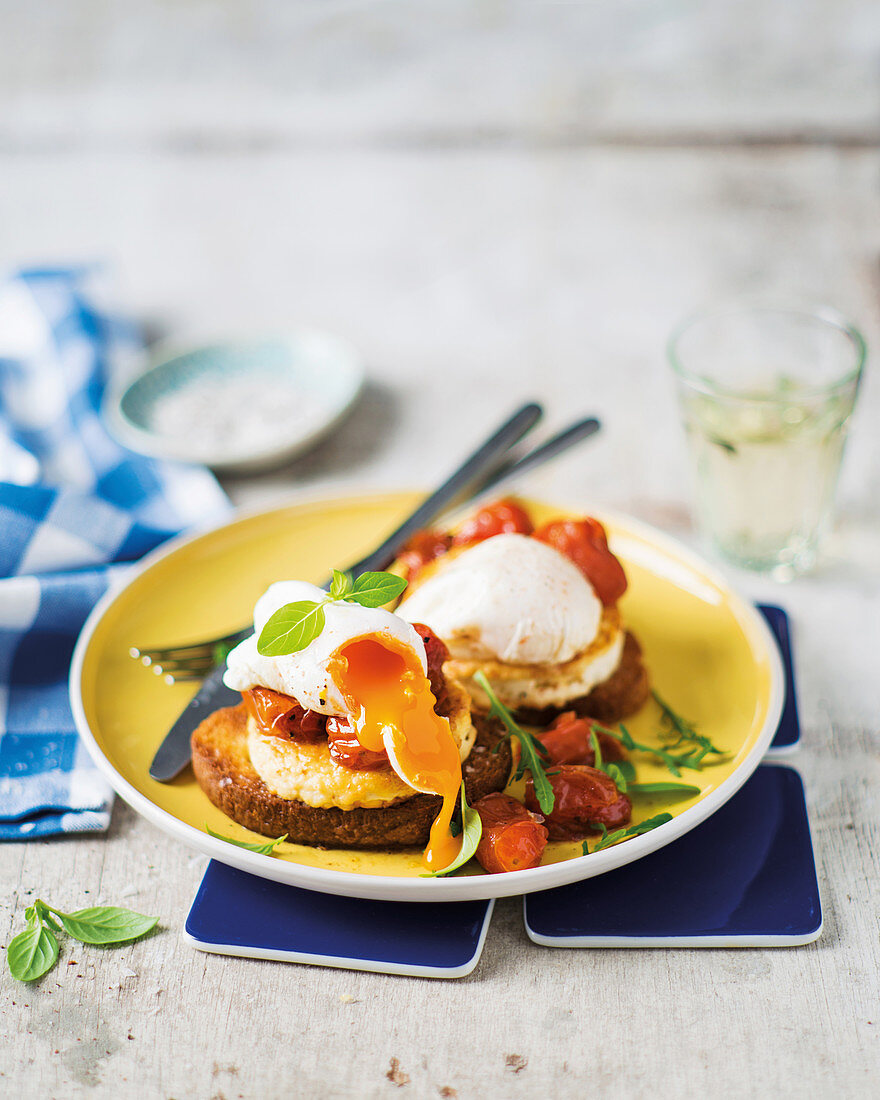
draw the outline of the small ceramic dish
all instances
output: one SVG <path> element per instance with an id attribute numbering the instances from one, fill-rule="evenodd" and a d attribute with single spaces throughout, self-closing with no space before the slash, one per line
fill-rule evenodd
<path id="1" fill-rule="evenodd" d="M 338 423 L 359 395 L 364 379 L 363 365 L 354 350 L 344 342 L 320 332 L 303 331 L 284 337 L 254 338 L 193 347 L 163 354 L 148 370 L 108 400 L 105 411 L 109 427 L 124 445 L 150 456 L 206 465 L 218 471 L 250 472 L 281 465 L 317 442 Z"/>

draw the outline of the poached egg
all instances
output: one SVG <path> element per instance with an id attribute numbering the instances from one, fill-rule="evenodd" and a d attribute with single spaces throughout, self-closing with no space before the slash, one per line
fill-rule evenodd
<path id="1" fill-rule="evenodd" d="M 446 643 L 453 657 L 468 659 L 490 658 L 508 663 L 533 664 L 564 663 L 587 648 L 596 636 L 602 615 L 602 605 L 580 570 L 568 559 L 548 545 L 523 534 L 499 534 L 463 551 L 415 590 L 396 610 L 405 620 L 426 622 Z"/>
<path id="2" fill-rule="evenodd" d="M 445 560 L 399 606 L 396 613 L 408 621 L 427 623 L 445 642 L 452 657 L 446 669 L 466 683 L 475 705 L 487 709 L 490 702 L 473 678 L 478 670 L 484 671 L 501 701 L 511 708 L 559 706 L 588 692 L 615 672 L 621 658 L 624 636 L 617 611 L 604 607 L 579 567 L 552 546 L 523 534 L 505 533 L 491 537 Z"/>
<path id="3" fill-rule="evenodd" d="M 454 860 L 462 842 L 452 837 L 449 828 L 462 780 L 460 755 L 447 719 L 435 713 L 423 641 L 412 625 L 391 612 L 352 603 L 332 602 L 324 604 L 325 625 L 320 635 L 299 652 L 272 657 L 258 653 L 257 638 L 270 617 L 285 604 L 306 600 L 322 603 L 327 593 L 305 582 L 288 581 L 273 583 L 257 603 L 254 611 L 255 633 L 229 653 L 224 681 L 233 690 L 245 691 L 260 685 L 294 698 L 305 709 L 349 719 L 361 746 L 375 752 L 386 751 L 392 769 L 413 790 L 442 797 L 442 808 L 433 825 L 424 861 L 429 870 L 440 870 Z"/>

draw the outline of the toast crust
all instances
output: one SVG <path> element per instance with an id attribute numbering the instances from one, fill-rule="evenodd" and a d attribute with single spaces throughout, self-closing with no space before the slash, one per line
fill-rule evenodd
<path id="1" fill-rule="evenodd" d="M 603 723 L 616 723 L 638 711 L 650 696 L 650 682 L 648 673 L 642 659 L 641 647 L 633 634 L 627 631 L 619 665 L 616 670 L 608 679 L 597 685 L 586 695 L 571 700 L 560 706 L 537 709 L 529 708 L 518 709 L 514 714 L 518 721 L 528 724 L 546 726 L 562 713 L 573 711 L 579 716 L 592 718 Z"/>
<path id="2" fill-rule="evenodd" d="M 335 848 L 395 849 L 426 846 L 431 826 L 442 806 L 441 797 L 418 793 L 380 808 L 361 808 L 348 809 L 312 807 L 302 802 L 280 798 L 267 787 L 254 768 L 249 757 L 247 714 L 244 704 L 215 711 L 200 724 L 192 735 L 192 763 L 197 782 L 213 804 L 233 820 L 253 831 L 274 838 L 286 833 L 292 842 L 311 846 Z M 513 763 L 509 743 L 502 739 L 504 729 L 495 721 L 474 714 L 473 723 L 477 732 L 474 748 L 462 766 L 467 797 L 470 805 L 488 793 L 505 788 Z M 501 740 L 497 753 L 490 751 Z"/>

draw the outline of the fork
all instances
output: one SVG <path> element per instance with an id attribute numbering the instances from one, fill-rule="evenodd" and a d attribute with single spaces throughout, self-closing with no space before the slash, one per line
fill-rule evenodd
<path id="1" fill-rule="evenodd" d="M 456 499 L 470 500 L 543 463 L 599 430 L 599 421 L 592 417 L 579 420 L 520 457 L 495 467 L 486 478 L 486 469 L 508 452 L 537 422 L 542 413 L 539 405 L 531 404 L 523 407 L 471 456 L 399 527 L 374 551 L 347 569 L 353 574 L 386 568 L 410 536 L 432 521 L 449 504 Z M 202 680 L 216 667 L 224 662 L 230 650 L 252 633 L 253 626 L 247 627 L 218 637 L 176 646 L 148 648 L 132 646 L 128 653 L 168 683 Z"/>

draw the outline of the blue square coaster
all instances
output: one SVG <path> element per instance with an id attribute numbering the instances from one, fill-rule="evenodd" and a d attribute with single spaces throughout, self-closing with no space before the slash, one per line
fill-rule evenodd
<path id="1" fill-rule="evenodd" d="M 777 641 L 782 659 L 785 675 L 785 699 L 779 726 L 767 753 L 771 757 L 786 754 L 798 747 L 800 740 L 800 730 L 794 676 L 789 617 L 782 608 L 772 605 L 758 605 L 758 610 L 762 613 Z"/>
<path id="2" fill-rule="evenodd" d="M 526 896 L 524 917 L 528 936 L 538 944 L 560 947 L 690 947 L 791 946 L 812 942 L 822 933 L 822 914 L 802 781 L 795 769 L 780 765 L 761 765 L 736 795 L 700 826 L 658 851 L 622 868 L 572 885 Z"/>
<path id="3" fill-rule="evenodd" d="M 372 901 L 318 893 L 267 880 L 211 860 L 184 926 L 187 937 L 196 948 L 215 953 L 413 976 L 451 978 L 469 975 L 480 959 L 495 902 L 489 901 L 431 904 Z"/>

